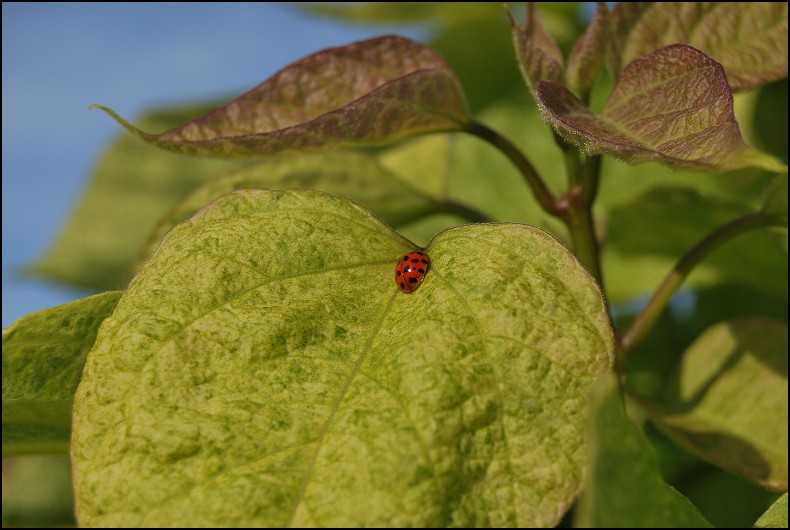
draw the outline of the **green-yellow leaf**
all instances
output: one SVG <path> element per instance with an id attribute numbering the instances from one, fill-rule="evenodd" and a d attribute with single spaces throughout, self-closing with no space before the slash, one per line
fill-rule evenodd
<path id="1" fill-rule="evenodd" d="M 663 480 L 654 451 L 645 437 L 626 415 L 616 380 L 613 375 L 604 375 L 596 385 L 592 398 L 591 445 L 591 467 L 588 481 L 575 514 L 574 527 L 616 528 L 712 527 L 690 501 Z"/>
<path id="2" fill-rule="evenodd" d="M 595 115 L 577 98 L 561 84 L 542 80 L 538 84 L 538 100 L 545 118 L 559 133 L 588 152 L 608 154 L 634 164 L 656 161 L 678 168 L 693 168 L 701 170 L 726 170 L 752 166 L 781 172 L 784 166 L 772 158 L 746 145 L 734 117 L 731 92 L 722 66 L 698 50 L 685 45 L 671 45 L 637 60 L 624 69 L 601 113 Z"/>
<path id="3" fill-rule="evenodd" d="M 788 528 L 788 495 L 786 492 L 775 502 L 769 508 L 755 523 L 753 527 L 756 528 Z"/>
<path id="4" fill-rule="evenodd" d="M 390 142 L 418 134 L 462 129 L 469 118 L 466 102 L 460 84 L 443 59 L 430 49 L 402 37 L 387 36 L 320 51 L 289 65 L 269 79 L 221 108 L 162 134 L 151 134 L 134 127 L 108 108 L 96 104 L 134 134 L 163 149 L 191 155 L 243 157 L 268 155 L 281 152 L 325 149 L 339 146 Z"/>
<path id="5" fill-rule="evenodd" d="M 92 346 L 100 324 L 114 309 L 122 293 L 109 292 L 33 313 L 20 319 L 2 332 L 2 440 L 3 456 L 29 454 L 66 452 L 69 446 L 72 400 L 80 380 L 86 355 Z"/>
<path id="6" fill-rule="evenodd" d="M 514 43 L 519 66 L 525 81 L 534 95 L 538 81 L 549 80 L 559 82 L 564 81 L 564 61 L 560 50 L 556 43 L 545 29 L 542 23 L 535 2 L 528 2 L 527 17 L 523 28 L 509 12 Z"/>
<path id="7" fill-rule="evenodd" d="M 402 294 L 394 283 L 395 263 L 412 246 L 364 209 L 348 201 L 313 191 L 244 190 L 223 196 L 171 231 L 131 284 L 121 304 L 102 327 L 77 396 L 73 449 L 78 518 L 83 526 L 155 525 L 292 526 L 554 526 L 573 500 L 584 474 L 586 397 L 594 378 L 611 368 L 613 339 L 605 307 L 595 283 L 567 250 L 541 230 L 519 224 L 483 224 L 451 229 L 437 236 L 426 249 L 433 263 L 423 284 L 411 295 Z"/>
<path id="8" fill-rule="evenodd" d="M 721 64 L 726 72 L 730 87 L 734 89 L 756 87 L 788 76 L 788 8 L 786 2 L 619 2 L 612 12 L 612 34 L 613 42 L 611 59 L 613 70 L 617 73 L 634 60 L 665 46 L 677 43 L 687 44 L 701 50 Z"/>
<path id="9" fill-rule="evenodd" d="M 788 396 L 787 325 L 776 321 L 755 318 L 720 323 L 708 329 L 685 352 L 674 383 L 665 394 L 660 413 L 653 411 L 656 422 L 675 440 L 699 456 L 727 470 L 774 491 L 786 491 L 788 472 Z"/>

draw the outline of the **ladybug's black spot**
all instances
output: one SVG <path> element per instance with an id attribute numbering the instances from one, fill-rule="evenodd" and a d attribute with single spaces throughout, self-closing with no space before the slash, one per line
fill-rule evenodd
<path id="1" fill-rule="evenodd" d="M 409 259 L 408 255 L 406 255 L 402 257 L 403 261 L 408 261 Z"/>
<path id="2" fill-rule="evenodd" d="M 400 289 L 403 290 L 405 289 L 405 284 L 404 282 L 400 282 L 399 285 Z"/>
<path id="3" fill-rule="evenodd" d="M 415 252 L 416 254 L 423 255 L 423 252 L 419 251 Z"/>
<path id="4" fill-rule="evenodd" d="M 397 276 L 401 276 L 401 274 L 402 274 L 400 270 L 397 270 L 396 273 Z"/>
<path id="5" fill-rule="evenodd" d="M 425 270 L 421 268 L 417 269 L 417 271 L 421 274 L 425 274 Z"/>
<path id="6" fill-rule="evenodd" d="M 429 262 L 425 259 L 420 260 L 423 261 L 421 262 L 427 265 L 428 263 Z"/>
<path id="7" fill-rule="evenodd" d="M 404 267 L 404 272 L 406 273 L 411 272 L 412 268 L 408 265 Z"/>
<path id="8" fill-rule="evenodd" d="M 409 283 L 417 283 L 418 281 L 418 279 L 414 277 L 411 277 L 408 279 Z"/>
<path id="9" fill-rule="evenodd" d="M 414 263 L 419 263 L 420 261 L 419 259 L 415 258 L 411 259 L 411 262 Z"/>

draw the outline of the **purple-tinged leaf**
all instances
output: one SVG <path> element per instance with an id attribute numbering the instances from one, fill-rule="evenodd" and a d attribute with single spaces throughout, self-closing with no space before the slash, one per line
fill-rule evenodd
<path id="1" fill-rule="evenodd" d="M 585 100 L 603 63 L 606 49 L 609 19 L 609 12 L 605 2 L 598 2 L 596 12 L 590 24 L 584 34 L 579 38 L 569 56 L 566 74 L 569 87 Z"/>
<path id="2" fill-rule="evenodd" d="M 284 151 L 317 150 L 347 145 L 389 142 L 417 134 L 462 129 L 468 118 L 467 105 L 459 83 L 443 59 L 430 49 L 402 37 L 387 36 L 318 52 L 288 66 L 260 85 L 221 108 L 162 134 L 149 134 L 134 127 L 108 108 L 96 104 L 136 135 L 164 149 L 187 154 L 210 156 L 262 156 Z"/>
<path id="3" fill-rule="evenodd" d="M 788 6 L 786 2 L 619 2 L 612 11 L 612 44 L 609 59 L 614 72 L 619 72 L 632 61 L 667 45 L 678 43 L 688 44 L 704 52 L 724 66 L 731 89 L 756 87 L 788 76 Z"/>
<path id="4" fill-rule="evenodd" d="M 559 82 L 564 80 L 564 63 L 561 51 L 555 42 L 544 28 L 534 2 L 529 2 L 527 10 L 527 18 L 522 28 L 509 12 L 515 47 L 520 70 L 529 88 L 535 93 L 537 83 L 542 80 L 549 80 Z"/>
<path id="5" fill-rule="evenodd" d="M 601 113 L 593 114 L 584 104 L 562 85 L 549 81 L 541 81 L 538 86 L 539 105 L 545 117 L 560 134 L 589 152 L 608 154 L 632 163 L 656 161 L 678 168 L 692 168 L 706 170 L 726 170 L 750 166 L 780 171 L 784 167 L 772 158 L 745 145 L 734 117 L 732 97 L 723 68 L 700 51 L 685 45 L 672 45 L 657 51 L 630 64 L 622 73 Z"/>

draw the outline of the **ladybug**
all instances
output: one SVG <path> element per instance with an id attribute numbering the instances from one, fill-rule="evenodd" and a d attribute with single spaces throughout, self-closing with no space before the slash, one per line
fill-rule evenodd
<path id="1" fill-rule="evenodd" d="M 403 293 L 408 294 L 416 290 L 421 284 L 430 267 L 430 262 L 428 257 L 423 251 L 415 251 L 404 255 L 399 261 L 395 270 L 395 280 L 398 286 Z"/>

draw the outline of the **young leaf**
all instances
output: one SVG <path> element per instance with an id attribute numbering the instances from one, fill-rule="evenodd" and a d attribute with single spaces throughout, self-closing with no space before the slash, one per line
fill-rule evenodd
<path id="1" fill-rule="evenodd" d="M 619 2 L 612 11 L 612 40 L 610 61 L 614 72 L 619 72 L 632 61 L 665 46 L 678 43 L 687 44 L 701 50 L 724 67 L 729 85 L 733 89 L 756 87 L 788 76 L 788 8 L 786 2 Z"/>
<path id="2" fill-rule="evenodd" d="M 83 525 L 373 526 L 546 526 L 556 524 L 577 493 L 583 475 L 585 398 L 594 379 L 612 366 L 613 337 L 601 295 L 592 279 L 565 248 L 541 230 L 518 224 L 471 225 L 442 232 L 427 249 L 432 265 L 420 289 L 406 296 L 394 284 L 394 268 L 401 255 L 415 247 L 352 202 L 313 191 L 244 190 L 223 196 L 171 231 L 131 284 L 123 301 L 102 330 L 88 361 L 76 402 L 73 452 L 78 518 Z"/>
<path id="3" fill-rule="evenodd" d="M 662 479 L 657 459 L 647 439 L 629 419 L 625 413 L 615 376 L 608 374 L 601 377 L 595 387 L 591 401 L 592 415 L 591 435 L 592 447 L 590 476 L 576 512 L 574 527 L 622 528 L 712 527 L 691 502 Z"/>
<path id="4" fill-rule="evenodd" d="M 434 51 L 402 37 L 388 36 L 321 51 L 291 64 L 260 85 L 215 111 L 162 134 L 146 133 L 130 124 L 108 108 L 97 105 L 133 133 L 160 148 L 191 155 L 244 157 L 268 155 L 286 151 L 316 150 L 348 145 L 391 142 L 406 137 L 429 132 L 460 130 L 468 120 L 468 111 L 462 90 L 452 71 Z"/>
<path id="5" fill-rule="evenodd" d="M 788 528 L 788 495 L 786 491 L 776 502 L 772 504 L 769 508 L 755 523 L 753 527 L 756 528 Z"/>
<path id="6" fill-rule="evenodd" d="M 585 33 L 579 38 L 569 56 L 566 74 L 569 87 L 585 101 L 604 61 L 609 28 L 609 12 L 605 2 L 598 2 L 596 12 Z"/>
<path id="7" fill-rule="evenodd" d="M 744 143 L 733 114 L 732 96 L 722 67 L 703 53 L 686 45 L 671 45 L 633 62 L 622 72 L 608 101 L 599 115 L 595 115 L 565 87 L 555 82 L 545 81 L 538 82 L 538 100 L 544 116 L 559 133 L 588 152 L 608 154 L 632 163 L 656 161 L 678 168 L 715 169 L 725 170 L 751 166 L 780 171 L 784 167 L 772 158 L 749 147 Z"/>
<path id="8" fill-rule="evenodd" d="M 786 491 L 788 462 L 787 347 L 787 324 L 765 319 L 755 318 L 721 323 L 710 328 L 692 344 L 685 353 L 674 384 L 665 392 L 660 415 L 653 411 L 657 423 L 668 435 L 699 456 L 734 473 L 774 491 Z"/>
<path id="9" fill-rule="evenodd" d="M 535 93 L 537 83 L 543 79 L 559 82 L 564 81 L 564 63 L 561 51 L 543 26 L 535 2 L 528 2 L 527 18 L 523 27 L 518 24 L 513 15 L 509 12 L 514 43 L 520 70 L 529 88 Z"/>
<path id="10" fill-rule="evenodd" d="M 278 189 L 311 188 L 350 198 L 363 204 L 394 226 L 439 211 L 438 201 L 424 195 L 392 173 L 383 168 L 373 156 L 350 152 L 333 152 L 270 158 L 262 162 L 244 166 L 211 181 L 192 192 L 172 208 L 153 230 L 138 256 L 134 271 L 139 268 L 171 228 L 185 220 L 214 199 L 228 192 L 244 188 L 271 188 Z M 423 174 L 424 181 L 443 180 L 442 174 Z"/>
<path id="11" fill-rule="evenodd" d="M 122 292 L 108 292 L 24 316 L 2 332 L 2 438 L 3 456 L 29 454 L 66 452 L 69 446 L 72 400 L 81 376 L 85 358 L 94 341 L 100 324 L 114 309 Z"/>
<path id="12" fill-rule="evenodd" d="M 775 176 L 766 186 L 763 198 L 763 213 L 770 218 L 772 225 L 787 228 L 788 224 L 788 174 L 784 173 Z"/>

